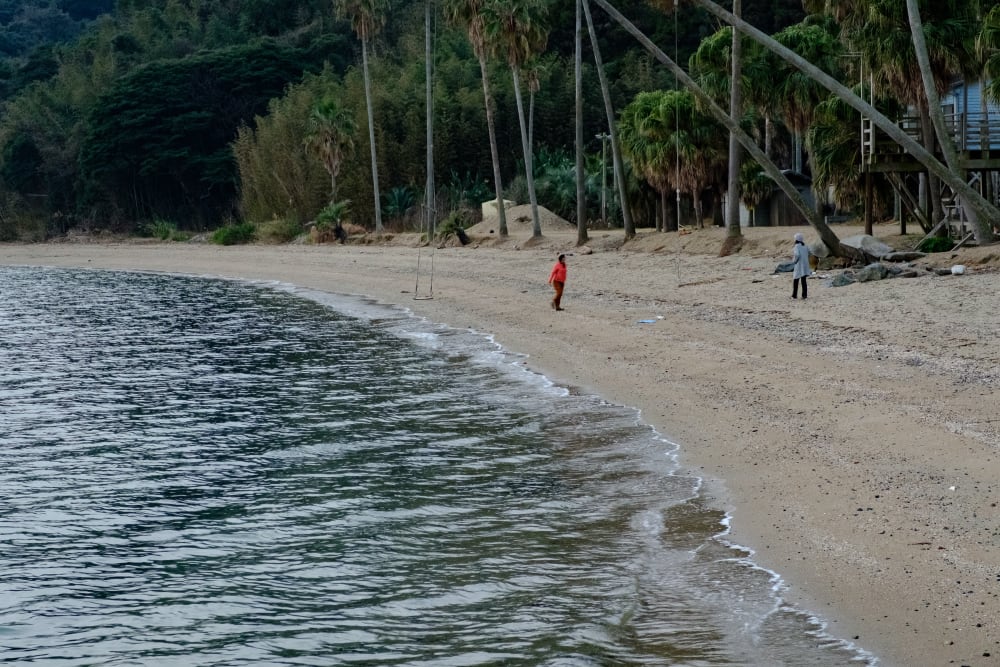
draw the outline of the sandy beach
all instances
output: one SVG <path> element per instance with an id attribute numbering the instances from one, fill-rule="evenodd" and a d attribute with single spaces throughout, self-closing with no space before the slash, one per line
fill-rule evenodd
<path id="1" fill-rule="evenodd" d="M 829 287 L 825 283 L 840 270 L 821 270 L 809 283 L 809 300 L 791 300 L 791 274 L 773 274 L 776 264 L 790 259 L 793 233 L 801 231 L 811 243 L 817 236 L 810 228 L 750 228 L 741 254 L 717 258 L 725 231 L 717 228 L 670 235 L 646 230 L 626 245 L 619 230 L 591 230 L 588 253 L 575 247 L 576 230 L 550 228 L 541 240 L 530 241 L 530 229 L 516 225 L 504 243 L 480 228 L 468 246 L 418 247 L 416 236 L 345 245 L 219 246 L 209 244 L 118 241 L 0 245 L 0 264 L 136 270 L 280 281 L 329 292 L 367 295 L 434 321 L 491 334 L 506 349 L 527 355 L 524 363 L 555 381 L 640 410 L 644 419 L 680 447 L 680 465 L 705 478 L 708 495 L 732 516 L 731 540 L 754 550 L 757 563 L 781 574 L 784 598 L 823 619 L 832 635 L 850 640 L 877 656 L 882 666 L 1000 665 L 1000 337 L 1000 245 L 939 254 L 914 262 L 920 276 Z M 571 253 L 563 313 L 549 309 L 548 271 L 559 252 Z M 935 276 L 927 268 L 965 264 L 965 275 Z M 899 228 L 879 225 L 875 235 L 894 245 Z M 861 230 L 837 226 L 841 239 Z"/>

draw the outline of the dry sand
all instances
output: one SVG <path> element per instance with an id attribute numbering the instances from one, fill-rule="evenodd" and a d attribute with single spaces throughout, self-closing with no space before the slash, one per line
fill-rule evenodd
<path id="1" fill-rule="evenodd" d="M 1000 307 L 999 246 L 936 255 L 921 264 L 967 264 L 967 275 L 897 279 L 832 288 L 813 278 L 808 301 L 790 300 L 791 274 L 771 274 L 779 261 L 788 261 L 794 231 L 816 239 L 810 228 L 750 229 L 741 255 L 717 258 L 724 230 L 707 228 L 685 235 L 646 232 L 625 245 L 620 231 L 590 231 L 592 255 L 575 248 L 576 230 L 548 223 L 543 240 L 530 241 L 530 225 L 515 221 L 510 239 L 502 243 L 487 229 L 477 229 L 471 246 L 418 249 L 414 236 L 367 244 L 222 247 L 204 244 L 78 243 L 0 246 L 0 264 L 66 266 L 163 271 L 281 281 L 332 292 L 361 294 L 402 306 L 431 320 L 490 333 L 506 348 L 529 355 L 525 363 L 555 380 L 642 410 L 644 419 L 681 447 L 681 465 L 706 478 L 709 496 L 732 515 L 732 540 L 754 549 L 756 561 L 784 577 L 783 597 L 826 620 L 830 632 L 872 651 L 883 665 L 1000 665 L 1000 342 L 996 325 Z M 550 310 L 547 275 L 557 252 L 571 252 L 564 313 Z M 433 299 L 413 300 L 419 258 L 421 295 L 433 287 Z M 879 227 L 875 234 L 899 245 L 895 227 Z M 861 230 L 836 228 L 841 238 Z"/>

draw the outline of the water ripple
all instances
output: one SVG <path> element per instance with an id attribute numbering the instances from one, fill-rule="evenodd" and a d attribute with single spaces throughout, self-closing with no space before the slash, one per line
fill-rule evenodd
<path id="1" fill-rule="evenodd" d="M 828 637 L 818 637 L 815 624 L 792 609 L 776 614 L 772 580 L 713 540 L 724 517 L 698 500 L 698 480 L 674 475 L 671 448 L 637 420 L 634 412 L 549 386 L 498 353 L 488 340 L 375 309 L 359 320 L 282 289 L 180 277 L 103 272 L 0 268 L 0 350 L 0 663 L 44 665 L 486 665 L 841 664 L 860 655 Z"/>

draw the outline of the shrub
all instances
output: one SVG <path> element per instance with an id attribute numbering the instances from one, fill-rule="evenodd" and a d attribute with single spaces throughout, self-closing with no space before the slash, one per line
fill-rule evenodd
<path id="1" fill-rule="evenodd" d="M 316 215 L 316 227 L 323 231 L 330 230 L 339 225 L 346 216 L 350 208 L 350 199 L 345 199 L 340 201 L 328 204 Z"/>
<path id="2" fill-rule="evenodd" d="M 401 186 L 390 189 L 383 197 L 382 209 L 384 214 L 392 218 L 400 218 L 406 215 L 409 211 L 416 203 L 416 197 L 412 188 Z"/>
<path id="3" fill-rule="evenodd" d="M 441 221 L 437 227 L 437 231 L 440 236 L 445 237 L 451 234 L 457 233 L 458 229 L 463 231 L 473 223 L 472 213 L 467 209 L 458 209 L 451 212 L 448 217 Z"/>
<path id="4" fill-rule="evenodd" d="M 293 240 L 303 232 L 303 226 L 294 220 L 282 219 L 274 219 L 267 222 L 260 224 L 257 229 L 257 236 L 260 241 L 273 244 L 287 243 Z"/>
<path id="5" fill-rule="evenodd" d="M 254 240 L 256 232 L 254 225 L 250 223 L 239 223 L 225 226 L 216 230 L 212 236 L 213 243 L 224 245 L 233 245 L 249 243 Z"/>
<path id="6" fill-rule="evenodd" d="M 438 225 L 436 230 L 438 238 L 445 239 L 452 235 L 457 236 L 463 245 L 467 244 L 470 240 L 464 230 L 474 223 L 473 216 L 470 210 L 466 209 L 459 209 L 451 212 L 448 217 L 441 221 Z"/>
<path id="7" fill-rule="evenodd" d="M 946 252 L 953 249 L 955 244 L 950 238 L 935 236 L 927 238 L 920 242 L 916 248 L 916 251 L 928 253 Z"/>
<path id="8" fill-rule="evenodd" d="M 177 230 L 176 224 L 162 219 L 157 219 L 142 226 L 139 230 L 140 235 L 155 238 L 162 240 L 172 240 Z"/>

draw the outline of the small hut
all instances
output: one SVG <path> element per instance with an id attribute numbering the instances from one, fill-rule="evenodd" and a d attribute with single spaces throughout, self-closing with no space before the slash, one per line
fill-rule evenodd
<path id="1" fill-rule="evenodd" d="M 775 184 L 770 196 L 760 203 L 756 208 L 752 217 L 748 219 L 750 226 L 802 226 L 810 223 L 783 191 Z M 815 209 L 815 199 L 811 187 L 811 177 L 791 170 L 782 170 L 783 175 L 791 182 L 808 206 Z"/>

